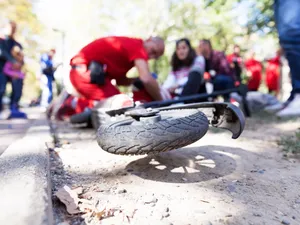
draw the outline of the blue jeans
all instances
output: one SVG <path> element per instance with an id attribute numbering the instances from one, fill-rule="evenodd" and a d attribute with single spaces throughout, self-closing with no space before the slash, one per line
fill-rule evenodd
<path id="1" fill-rule="evenodd" d="M 0 73 L 0 111 L 4 110 L 3 109 L 2 101 L 5 94 L 7 82 L 11 82 L 12 88 L 12 92 L 10 98 L 10 108 L 14 107 L 17 108 L 22 95 L 23 84 L 23 80 L 21 79 L 12 79 L 2 73 Z"/>
<path id="2" fill-rule="evenodd" d="M 11 82 L 12 86 L 11 101 L 11 109 L 14 108 L 18 108 L 19 102 L 21 98 L 22 94 L 23 86 L 23 79 L 12 79 Z"/>
<path id="3" fill-rule="evenodd" d="M 3 105 L 2 102 L 4 94 L 5 94 L 7 81 L 7 76 L 6 76 L 2 73 L 0 71 L 0 113 L 3 109 Z"/>
<path id="4" fill-rule="evenodd" d="M 234 82 L 232 77 L 224 75 L 219 75 L 221 74 L 217 75 L 216 76 L 213 80 L 214 90 L 215 91 L 220 91 L 228 89 L 234 88 Z M 223 96 L 225 101 L 228 102 L 229 102 L 230 98 L 230 94 L 224 94 Z"/>
<path id="5" fill-rule="evenodd" d="M 216 91 L 220 91 L 228 89 L 234 88 L 234 82 L 232 78 L 232 77 L 224 75 L 218 75 L 213 79 L 214 89 Z"/>
<path id="6" fill-rule="evenodd" d="M 292 86 L 292 90 L 291 97 L 296 93 L 300 93 L 300 0 L 275 0 L 275 17 L 280 43 L 284 51 L 289 64 L 291 74 Z"/>
<path id="7" fill-rule="evenodd" d="M 42 95 L 41 98 L 41 106 L 46 107 L 50 104 L 53 98 L 53 89 L 52 84 L 54 80 L 52 76 L 50 76 L 42 75 L 41 82 Z"/>

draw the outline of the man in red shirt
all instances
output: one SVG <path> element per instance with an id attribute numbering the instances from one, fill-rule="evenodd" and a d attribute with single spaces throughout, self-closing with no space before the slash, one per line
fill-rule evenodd
<path id="1" fill-rule="evenodd" d="M 147 91 L 154 100 L 162 100 L 158 83 L 152 76 L 149 70 L 148 63 L 148 59 L 158 59 L 164 52 L 164 41 L 158 37 L 151 37 L 146 40 L 136 38 L 112 36 L 97 39 L 84 47 L 71 59 L 70 64 L 72 68 L 70 72 L 70 80 L 75 89 L 85 98 L 92 100 L 102 100 L 121 93 L 110 81 L 115 78 L 117 84 L 128 86 L 132 84 L 135 78 L 127 78 L 126 73 L 135 66 L 139 72 L 139 77 Z"/>
<path id="2" fill-rule="evenodd" d="M 280 60 L 281 54 L 281 50 L 278 50 L 275 56 L 271 58 L 267 59 L 266 72 L 266 84 L 270 93 L 274 92 L 276 96 L 278 93 L 279 95 L 279 89 L 280 89 L 279 85 L 280 77 L 280 68 L 281 64 Z"/>
<path id="3" fill-rule="evenodd" d="M 249 91 L 258 91 L 258 89 L 260 85 L 262 77 L 262 64 L 258 61 L 255 58 L 255 54 L 256 53 L 252 52 L 249 54 L 249 58 L 245 61 L 245 66 L 247 73 L 248 79 L 248 87 Z"/>
<path id="4" fill-rule="evenodd" d="M 234 45 L 234 49 L 233 53 L 227 56 L 227 59 L 230 64 L 230 66 L 233 72 L 238 80 L 241 81 L 242 65 L 243 61 L 241 56 L 240 53 L 240 47 L 238 45 Z"/>

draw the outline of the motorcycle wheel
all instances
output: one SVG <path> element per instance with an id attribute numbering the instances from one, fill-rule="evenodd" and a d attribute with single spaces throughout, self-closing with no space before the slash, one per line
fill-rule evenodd
<path id="1" fill-rule="evenodd" d="M 176 110 L 160 111 L 155 117 L 146 117 L 142 118 L 138 121 L 130 117 L 111 123 L 104 124 L 100 126 L 97 132 L 97 140 L 98 144 L 103 150 L 113 154 L 128 155 L 132 155 L 155 154 L 181 148 L 195 142 L 204 136 L 208 130 L 209 122 L 205 114 L 197 109 L 184 109 L 180 110 Z"/>

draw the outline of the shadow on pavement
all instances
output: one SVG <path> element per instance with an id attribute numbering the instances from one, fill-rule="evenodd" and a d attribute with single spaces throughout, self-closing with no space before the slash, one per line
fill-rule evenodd
<path id="1" fill-rule="evenodd" d="M 201 147 L 194 147 L 186 148 L 164 153 L 154 156 L 148 156 L 144 158 L 133 161 L 126 166 L 127 171 L 144 179 L 170 183 L 193 183 L 206 181 L 225 176 L 232 173 L 236 167 L 236 163 L 234 159 L 224 152 L 228 150 L 232 151 L 232 148 L 220 146 L 205 146 Z M 242 149 L 234 149 L 237 151 L 245 151 Z"/>

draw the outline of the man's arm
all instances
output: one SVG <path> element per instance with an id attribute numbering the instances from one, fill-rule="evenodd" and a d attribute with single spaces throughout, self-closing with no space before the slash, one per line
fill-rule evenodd
<path id="1" fill-rule="evenodd" d="M 124 78 L 119 78 L 116 80 L 117 84 L 117 85 L 126 86 L 130 86 L 136 79 L 137 78 L 132 78 L 122 77 Z"/>
<path id="2" fill-rule="evenodd" d="M 149 69 L 148 64 L 145 60 L 141 59 L 136 59 L 134 62 L 136 67 L 138 71 L 140 80 L 142 81 L 146 90 L 155 101 L 159 101 L 162 100 L 162 97 L 160 93 L 160 88 L 157 82 L 151 75 Z"/>

